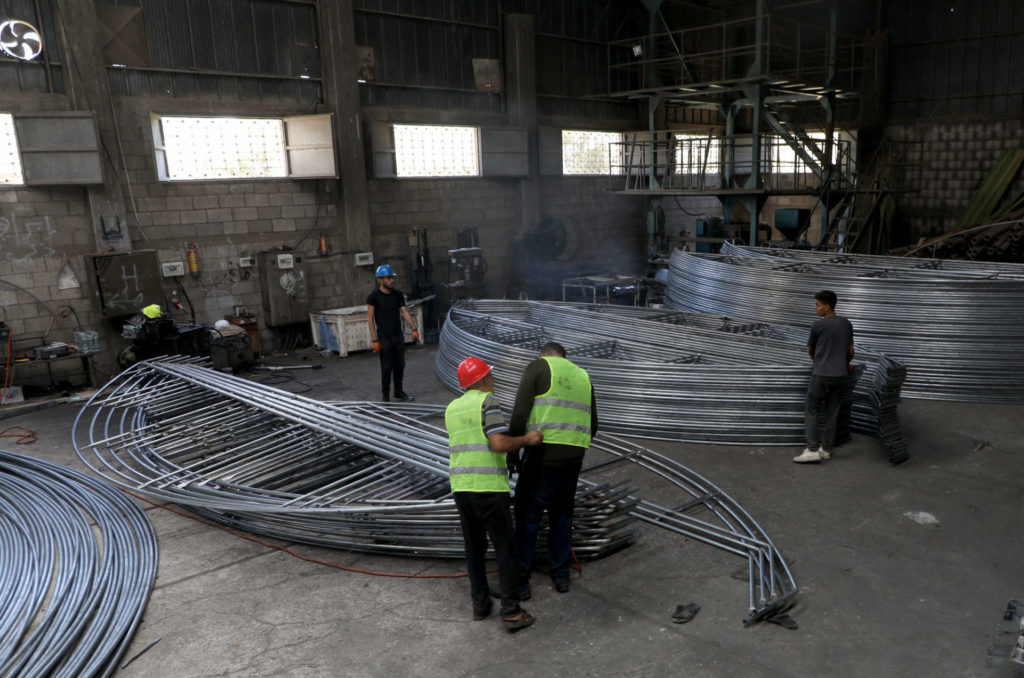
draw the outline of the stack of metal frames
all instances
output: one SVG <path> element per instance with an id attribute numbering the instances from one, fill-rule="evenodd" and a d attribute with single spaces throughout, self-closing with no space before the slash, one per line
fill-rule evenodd
<path id="1" fill-rule="evenodd" d="M 671 260 L 666 305 L 677 309 L 761 319 L 765 322 L 808 328 L 814 321 L 813 294 L 826 288 L 838 295 L 837 312 L 853 321 L 857 342 L 905 363 L 908 371 L 902 394 L 913 398 L 983 402 L 1024 402 L 1024 314 L 1024 266 L 999 264 L 952 267 L 950 263 L 883 257 L 878 261 L 863 255 L 829 255 L 780 250 L 778 256 L 725 247 L 732 254 L 709 255 L 674 251 Z"/>
<path id="2" fill-rule="evenodd" d="M 316 401 L 225 375 L 188 362 L 152 361 L 137 364 L 108 383 L 84 408 L 75 423 L 74 441 L 81 460 L 112 483 L 158 500 L 181 504 L 206 517 L 256 533 L 325 546 L 398 555 L 461 558 L 464 554 L 457 513 L 449 492 L 447 473 L 447 436 L 443 426 L 443 406 L 422 404 L 330 403 Z M 605 556 L 633 542 L 639 519 L 747 559 L 749 605 L 745 625 L 778 614 L 794 603 L 797 588 L 786 563 L 763 529 L 721 489 L 677 462 L 634 444 L 601 434 L 594 442 L 577 491 L 573 549 L 582 558 Z M 625 479 L 608 480 L 609 466 L 624 463 L 650 471 L 651 483 L 665 483 L 684 498 L 670 508 L 637 498 Z M 595 472 L 602 480 L 587 480 Z"/>
<path id="3" fill-rule="evenodd" d="M 434 371 L 448 387 L 457 390 L 455 368 L 465 357 L 476 356 L 494 367 L 497 398 L 511 408 L 521 374 L 545 342 L 556 341 L 565 347 L 569 358 L 588 371 L 596 392 L 601 429 L 638 437 L 721 444 L 800 446 L 805 443 L 804 406 L 811 365 L 807 355 L 805 330 L 704 314 L 620 306 L 505 300 L 470 300 L 454 306 L 443 329 Z M 869 350 L 861 350 L 853 373 L 847 381 L 837 442 L 845 442 L 852 430 L 879 437 L 892 463 L 906 461 L 909 452 L 898 421 L 897 406 L 905 370 L 899 362 Z"/>

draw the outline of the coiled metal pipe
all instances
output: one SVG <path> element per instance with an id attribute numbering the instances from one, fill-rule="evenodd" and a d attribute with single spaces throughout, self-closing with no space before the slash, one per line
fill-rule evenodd
<path id="1" fill-rule="evenodd" d="M 42 460 L 0 451 L 0 658 L 0 674 L 6 677 L 65 676 L 109 676 L 115 669 L 136 630 L 155 580 L 158 556 L 156 537 L 146 514 L 119 490 L 77 471 Z"/>
<path id="2" fill-rule="evenodd" d="M 744 256 L 695 254 L 675 250 L 671 259 L 666 305 L 676 309 L 757 318 L 767 322 L 807 328 L 814 322 L 813 295 L 824 288 L 834 290 L 839 297 L 838 312 L 853 322 L 858 342 L 901 361 L 907 366 L 907 376 L 901 392 L 907 397 L 982 402 L 1021 402 L 1024 394 L 1024 277 L 1003 270 L 984 276 L 979 268 L 966 267 L 954 272 L 929 268 L 897 269 L 888 259 L 873 267 L 870 259 L 858 255 L 853 263 L 843 263 L 844 254 L 831 257 L 837 261 L 806 253 L 748 256 L 745 250 L 726 249 Z M 898 259 L 900 266 L 914 260 Z"/>
<path id="3" fill-rule="evenodd" d="M 571 359 L 589 372 L 597 397 L 602 429 L 648 438 L 750 445 L 801 445 L 804 441 L 804 406 L 811 365 L 806 356 L 806 338 L 801 330 L 702 314 L 619 306 L 474 299 L 454 306 L 442 331 L 434 372 L 450 388 L 457 391 L 456 366 L 468 355 L 484 359 L 494 370 L 496 398 L 511 408 L 521 373 L 546 341 L 557 341 L 566 347 Z M 864 349 L 847 386 L 838 441 L 849 438 L 849 428 L 880 437 L 892 463 L 902 462 L 908 455 L 896 412 L 904 370 L 898 362 Z"/>

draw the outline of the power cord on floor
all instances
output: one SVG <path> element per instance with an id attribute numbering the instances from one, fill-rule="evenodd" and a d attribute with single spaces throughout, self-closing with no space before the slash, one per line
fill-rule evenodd
<path id="1" fill-rule="evenodd" d="M 125 490 L 126 494 L 151 505 L 168 511 L 177 515 L 226 532 L 235 536 L 287 554 L 301 560 L 338 569 L 349 572 L 374 576 L 396 578 L 425 579 L 454 579 L 467 577 L 467 573 L 453 574 L 406 574 L 381 572 L 351 567 L 302 555 L 284 546 L 271 543 L 226 527 L 217 523 L 174 509 L 166 505 L 158 503 L 135 493 Z M 574 562 L 571 567 L 582 575 L 582 566 L 574 551 L 570 551 Z M 490 574 L 498 573 L 495 569 L 486 573 Z"/>
<path id="2" fill-rule="evenodd" d="M 38 441 L 37 434 L 35 431 L 19 426 L 12 426 L 0 432 L 0 438 L 8 437 L 17 438 L 15 444 L 30 444 Z M 23 433 L 8 433 L 15 430 L 19 430 Z"/>

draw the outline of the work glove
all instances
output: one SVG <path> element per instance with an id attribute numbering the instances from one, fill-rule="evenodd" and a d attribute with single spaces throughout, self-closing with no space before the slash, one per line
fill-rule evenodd
<path id="1" fill-rule="evenodd" d="M 381 342 L 377 340 L 373 341 L 372 341 L 371 345 L 374 352 L 379 354 L 381 350 L 382 346 L 381 347 Z"/>
<path id="2" fill-rule="evenodd" d="M 411 335 L 414 342 L 418 342 L 420 337 L 418 331 L 414 330 Z"/>

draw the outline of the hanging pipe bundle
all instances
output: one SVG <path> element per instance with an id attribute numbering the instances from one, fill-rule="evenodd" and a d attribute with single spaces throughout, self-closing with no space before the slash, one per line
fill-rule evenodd
<path id="1" fill-rule="evenodd" d="M 676 309 L 759 318 L 763 321 L 807 328 L 814 322 L 813 295 L 823 289 L 831 289 L 839 296 L 838 313 L 852 320 L 858 341 L 907 365 L 907 376 L 902 392 L 907 397 L 980 402 L 1024 402 L 1024 279 L 1024 267 L 1005 264 L 986 273 L 991 264 L 955 267 L 949 262 L 908 267 L 911 260 L 882 257 L 880 262 L 862 255 L 831 255 L 789 252 L 779 257 L 726 247 L 731 254 L 714 255 L 674 252 L 671 259 L 666 305 Z"/>
<path id="2" fill-rule="evenodd" d="M 323 403 L 226 375 L 187 362 L 151 361 L 139 363 L 112 380 L 86 404 L 75 423 L 74 442 L 81 460 L 112 483 L 158 500 L 177 503 L 209 518 L 256 533 L 324 546 L 399 555 L 462 558 L 464 554 L 459 521 L 449 490 L 447 474 L 447 436 L 443 426 L 443 406 L 421 404 Z M 762 528 L 721 489 L 677 462 L 630 443 L 603 434 L 594 439 L 584 473 L 625 462 L 650 472 L 653 482 L 666 483 L 687 498 L 674 509 L 638 499 L 624 481 L 591 481 L 583 477 L 577 487 L 573 548 L 580 558 L 602 557 L 633 543 L 638 519 L 748 559 L 748 625 L 792 606 L 797 588 L 785 562 Z"/>
<path id="3" fill-rule="evenodd" d="M 807 356 L 804 330 L 702 314 L 621 306 L 505 300 L 471 300 L 454 306 L 443 329 L 435 366 L 436 375 L 451 389 L 457 390 L 455 370 L 459 362 L 472 354 L 493 366 L 496 398 L 511 408 L 521 373 L 548 340 L 564 344 L 570 359 L 588 371 L 595 388 L 602 429 L 633 436 L 705 443 L 796 446 L 804 444 L 804 405 L 811 364 Z M 836 442 L 848 440 L 850 429 L 879 437 L 892 463 L 906 461 L 908 454 L 896 412 L 904 370 L 902 364 L 859 346 L 857 364 L 846 385 Z"/>
<path id="4" fill-rule="evenodd" d="M 0 451 L 0 664 L 0 675 L 7 677 L 64 676 L 70 677 L 109 676 L 117 667 L 141 619 L 155 580 L 158 559 L 156 537 L 145 513 L 121 492 L 78 471 L 42 460 Z"/>

